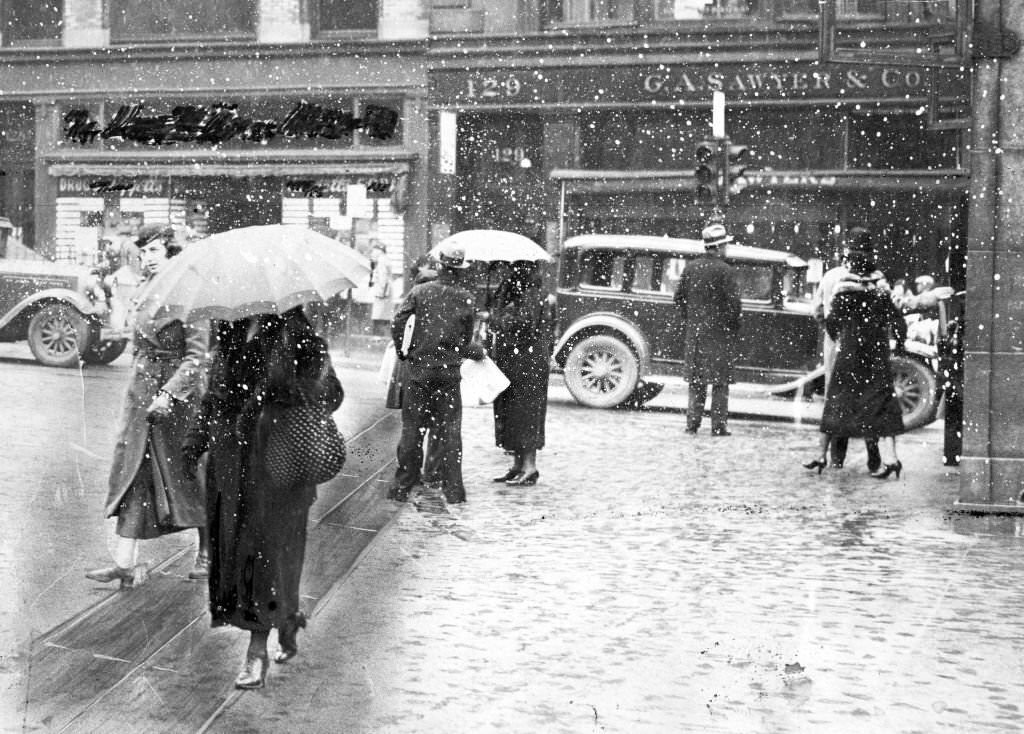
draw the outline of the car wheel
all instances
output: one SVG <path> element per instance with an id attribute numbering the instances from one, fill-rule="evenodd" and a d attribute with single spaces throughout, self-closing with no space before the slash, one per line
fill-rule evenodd
<path id="1" fill-rule="evenodd" d="M 108 364 L 118 358 L 124 351 L 127 344 L 127 340 L 119 340 L 111 341 L 107 340 L 91 344 L 82 355 L 83 361 L 89 364 Z"/>
<path id="2" fill-rule="evenodd" d="M 937 408 L 935 377 L 927 366 L 914 359 L 903 357 L 893 357 L 890 364 L 892 372 L 895 392 L 903 413 L 904 426 L 908 430 L 923 426 L 935 420 Z"/>
<path id="3" fill-rule="evenodd" d="M 578 402 L 589 407 L 610 408 L 624 402 L 634 391 L 638 383 L 639 366 L 636 358 L 629 346 L 617 338 L 606 335 L 593 335 L 583 339 L 572 348 L 565 363 L 564 375 L 567 388 Z"/>
<path id="4" fill-rule="evenodd" d="M 36 360 L 44 365 L 58 367 L 73 367 L 79 365 L 80 355 L 87 350 L 89 339 L 89 325 L 85 318 L 73 308 L 65 304 L 53 304 L 43 308 L 31 318 L 28 328 L 28 338 L 29 346 Z"/>

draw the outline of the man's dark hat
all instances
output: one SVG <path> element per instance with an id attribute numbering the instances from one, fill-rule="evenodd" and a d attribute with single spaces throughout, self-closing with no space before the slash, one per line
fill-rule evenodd
<path id="1" fill-rule="evenodd" d="M 135 243 L 136 246 L 141 248 L 154 241 L 160 239 L 167 241 L 174 239 L 175 235 L 173 228 L 167 225 L 151 224 L 140 227 Z"/>
<path id="2" fill-rule="evenodd" d="M 875 253 L 875 249 L 872 240 L 870 232 L 866 229 L 862 227 L 852 227 L 847 234 L 847 252 L 850 254 L 858 254 L 864 256 L 873 257 Z"/>
<path id="3" fill-rule="evenodd" d="M 449 269 L 465 269 L 470 267 L 469 263 L 465 260 L 465 252 L 462 248 L 452 244 L 448 244 L 442 248 L 439 254 L 439 262 L 442 267 Z"/>

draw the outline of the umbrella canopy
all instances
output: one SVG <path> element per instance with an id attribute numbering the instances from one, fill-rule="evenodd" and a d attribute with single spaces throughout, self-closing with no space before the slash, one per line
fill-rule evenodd
<path id="1" fill-rule="evenodd" d="M 550 261 L 551 257 L 545 250 L 527 237 L 511 232 L 499 230 L 465 230 L 450 236 L 442 241 L 430 251 L 430 257 L 439 260 L 441 248 L 452 245 L 462 248 L 468 261 L 494 262 L 501 261 L 507 262 L 524 261 Z"/>
<path id="2" fill-rule="evenodd" d="M 304 227 L 291 225 L 264 225 L 233 229 L 195 242 L 174 258 L 145 286 L 138 298 L 138 311 L 152 318 L 172 317 L 187 321 L 210 319 L 234 320 L 264 313 L 279 314 L 297 306 L 324 301 L 342 291 L 367 284 L 370 272 L 370 261 L 348 246 Z"/>

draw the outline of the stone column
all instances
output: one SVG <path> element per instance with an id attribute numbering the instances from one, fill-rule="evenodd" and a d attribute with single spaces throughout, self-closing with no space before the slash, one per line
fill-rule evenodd
<path id="1" fill-rule="evenodd" d="M 1014 47 L 1012 34 L 1024 35 L 1024 7 L 1014 0 L 977 0 L 974 46 L 976 56 L 972 109 L 971 158 L 971 192 L 968 228 L 968 262 L 965 345 L 964 453 L 961 463 L 960 509 L 988 511 L 1024 512 L 1024 505 L 1016 502 L 1024 487 L 1024 231 L 1019 223 L 1024 220 L 1024 61 Z"/>

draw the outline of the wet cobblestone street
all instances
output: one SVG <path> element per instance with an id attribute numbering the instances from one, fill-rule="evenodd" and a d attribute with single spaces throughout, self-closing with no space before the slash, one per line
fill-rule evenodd
<path id="1" fill-rule="evenodd" d="M 941 468 L 941 429 L 938 424 L 900 439 L 903 478 L 881 482 L 867 475 L 862 442 L 852 442 L 846 469 L 815 475 L 799 465 L 815 454 L 816 428 L 734 420 L 732 438 L 685 437 L 678 413 L 597 411 L 552 403 L 538 486 L 510 488 L 489 481 L 506 467 L 505 457 L 493 446 L 490 408 L 465 410 L 467 504 L 449 508 L 422 494 L 402 510 L 316 617 L 302 643 L 310 653 L 273 675 L 266 692 L 235 706 L 213 725 L 212 731 L 271 730 L 286 724 L 294 730 L 365 732 L 682 732 L 937 732 L 1019 731 L 1024 727 L 1022 649 L 1016 618 L 1023 604 L 1020 527 L 950 515 L 959 477 Z"/>

